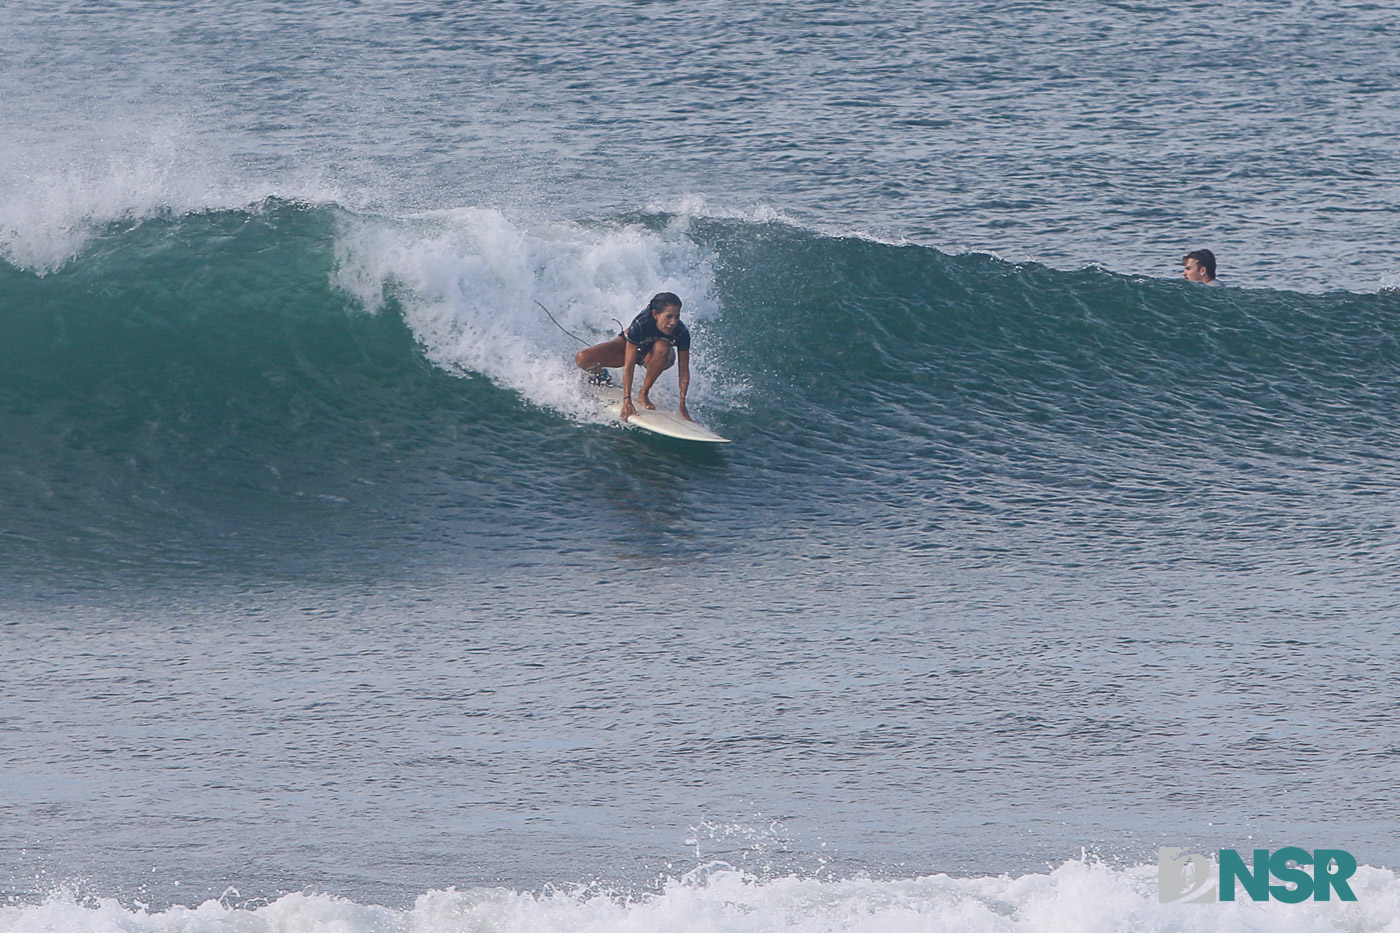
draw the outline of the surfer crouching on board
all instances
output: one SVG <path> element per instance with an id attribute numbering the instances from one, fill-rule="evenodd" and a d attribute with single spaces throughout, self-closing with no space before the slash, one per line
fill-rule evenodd
<path id="1" fill-rule="evenodd" d="M 655 409 L 647 394 L 659 375 L 674 364 L 678 367 L 679 398 L 677 413 L 690 421 L 685 402 L 690 379 L 689 364 L 690 334 L 680 319 L 682 300 L 671 292 L 662 292 L 654 296 L 646 307 L 622 333 L 608 341 L 580 350 L 575 357 L 575 363 L 600 382 L 609 382 L 606 367 L 623 368 L 623 399 L 620 417 L 624 420 L 636 413 L 632 396 L 633 375 L 636 364 L 641 363 L 646 371 L 638 396 L 639 403 L 647 409 Z"/>

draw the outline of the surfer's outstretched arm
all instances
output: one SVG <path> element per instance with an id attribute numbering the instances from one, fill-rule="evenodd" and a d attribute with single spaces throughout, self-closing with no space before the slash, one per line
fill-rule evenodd
<path id="1" fill-rule="evenodd" d="M 676 360 L 678 379 L 678 391 L 679 397 L 678 414 L 687 420 L 692 420 L 688 413 L 686 406 L 686 399 L 690 380 L 689 357 L 689 350 L 676 350 Z"/>
<path id="2" fill-rule="evenodd" d="M 633 379 L 638 359 L 638 347 L 629 341 L 624 340 L 623 381 L 623 398 L 621 407 L 620 418 L 624 421 L 630 416 L 636 413 L 632 396 Z"/>

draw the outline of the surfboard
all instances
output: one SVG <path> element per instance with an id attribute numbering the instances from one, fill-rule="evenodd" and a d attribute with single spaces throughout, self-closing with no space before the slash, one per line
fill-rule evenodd
<path id="1" fill-rule="evenodd" d="M 684 419 L 674 409 L 667 409 L 659 404 L 656 409 L 650 410 L 637 405 L 635 414 L 629 417 L 624 423 L 656 434 L 687 441 L 718 444 L 731 443 L 730 439 L 723 437 L 692 421 Z M 614 385 L 595 386 L 590 385 L 587 390 L 600 400 L 609 413 L 620 419 L 623 397 L 622 387 Z"/>

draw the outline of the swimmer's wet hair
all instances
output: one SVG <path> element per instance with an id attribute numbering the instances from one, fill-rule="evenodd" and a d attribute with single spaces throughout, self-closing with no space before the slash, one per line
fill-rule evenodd
<path id="1" fill-rule="evenodd" d="M 1183 259 L 1183 263 L 1188 260 L 1195 260 L 1207 273 L 1211 278 L 1215 278 L 1216 274 L 1216 258 L 1212 251 L 1208 249 L 1200 249 L 1188 253 Z"/>

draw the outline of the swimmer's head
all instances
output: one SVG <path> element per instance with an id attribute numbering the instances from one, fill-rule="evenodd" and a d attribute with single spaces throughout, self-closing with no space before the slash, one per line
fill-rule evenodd
<path id="1" fill-rule="evenodd" d="M 1183 277 L 1189 281 L 1200 282 L 1209 282 L 1215 278 L 1216 268 L 1216 261 L 1213 252 L 1207 249 L 1191 251 L 1183 259 Z"/>

